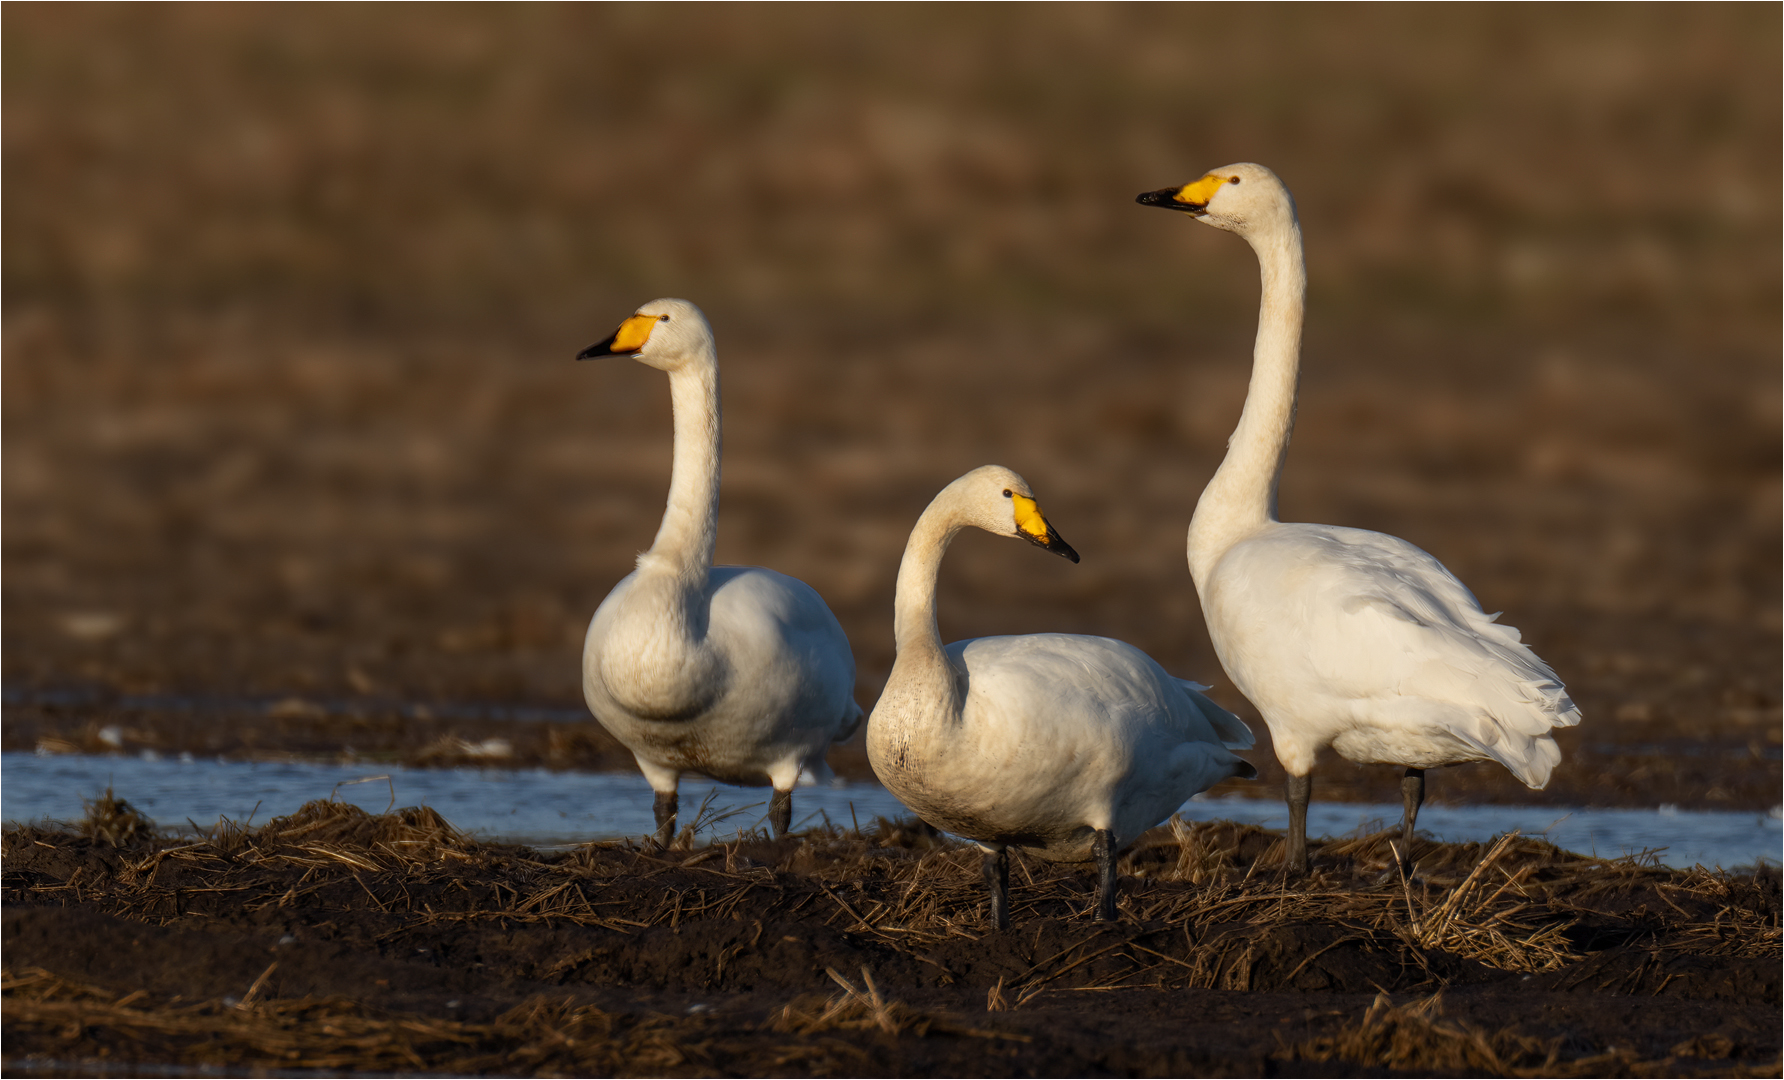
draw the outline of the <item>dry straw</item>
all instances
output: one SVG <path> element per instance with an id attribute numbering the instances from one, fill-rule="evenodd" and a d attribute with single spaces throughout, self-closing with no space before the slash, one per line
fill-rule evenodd
<path id="1" fill-rule="evenodd" d="M 1010 893 L 1021 961 L 1000 971 L 949 968 L 950 950 L 979 953 L 986 920 L 976 852 L 907 822 L 879 822 L 869 830 L 818 829 L 782 842 L 751 833 L 696 851 L 607 842 L 554 853 L 471 840 L 427 807 L 374 815 L 339 801 L 319 801 L 254 828 L 224 820 L 197 836 L 169 837 L 127 823 L 127 805 L 107 793 L 79 833 L 26 827 L 4 833 L 9 903 L 77 903 L 114 916 L 155 924 L 284 909 L 312 920 L 356 917 L 391 948 L 447 929 L 534 924 L 598 928 L 620 944 L 649 930 L 699 922 L 726 935 L 701 978 L 717 988 L 761 950 L 765 924 L 780 920 L 845 935 L 876 964 L 853 975 L 822 967 L 829 995 L 796 992 L 769 1016 L 618 1017 L 575 995 L 530 1000 L 487 1024 L 389 1013 L 345 999 L 285 996 L 280 963 L 266 964 L 235 998 L 183 1004 L 82 986 L 42 970 L 8 970 L 4 986 L 8 1045 L 78 1056 L 61 1032 L 109 1033 L 151 1060 L 189 1064 L 250 1063 L 297 1069 L 483 1071 L 497 1061 L 530 1071 L 722 1071 L 731 1059 L 770 1069 L 860 1070 L 859 1038 L 896 1039 L 938 1033 L 1019 1044 L 1030 1036 L 983 1022 L 1029 1009 L 1044 995 L 1139 988 L 1320 989 L 1358 963 L 1392 991 L 1439 990 L 1459 963 L 1611 985 L 1619 993 L 1665 990 L 1663 964 L 1600 973 L 1577 951 L 1582 920 L 1605 920 L 1610 900 L 1666 915 L 1648 946 L 1719 956 L 1778 957 L 1779 927 L 1774 884 L 1725 873 L 1664 871 L 1650 860 L 1584 858 L 1514 833 L 1486 845 L 1420 845 L 1417 876 L 1400 877 L 1390 832 L 1329 843 L 1315 851 L 1316 874 L 1291 882 L 1281 874 L 1279 837 L 1245 825 L 1171 822 L 1123 856 L 1122 924 L 1100 927 L 1086 919 L 1094 897 L 1080 868 L 1016 860 Z M 1468 1069 L 1504 1075 L 1565 1072 L 1576 1065 L 1511 1030 L 1487 1033 L 1442 1018 L 1439 998 L 1397 1007 L 1384 995 L 1353 1029 L 1282 1050 L 1296 1060 L 1390 1061 L 1405 1069 Z M 985 1010 L 976 1021 L 901 1004 L 874 972 L 895 968 L 980 988 Z M 561 954 L 532 977 L 577 983 L 600 950 Z"/>
<path id="2" fill-rule="evenodd" d="M 1379 993 L 1361 1020 L 1333 1035 L 1313 1039 L 1284 1050 L 1278 1057 L 1289 1061 L 1340 1062 L 1376 1069 L 1393 1069 L 1409 1075 L 1483 1075 L 1509 1077 L 1646 1076 L 1777 1076 L 1776 1065 L 1752 1067 L 1716 1058 L 1718 1049 L 1726 1059 L 1726 1045 L 1705 1047 L 1700 1039 L 1678 1045 L 1666 1059 L 1646 1060 L 1626 1048 L 1567 1059 L 1561 1053 L 1565 1039 L 1538 1040 L 1522 1035 L 1513 1027 L 1490 1031 L 1444 1016 L 1442 992 L 1396 1006 L 1387 993 Z"/>

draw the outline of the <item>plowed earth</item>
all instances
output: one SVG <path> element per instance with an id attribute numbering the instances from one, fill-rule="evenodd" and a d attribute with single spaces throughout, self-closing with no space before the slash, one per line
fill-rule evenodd
<path id="1" fill-rule="evenodd" d="M 986 932 L 976 850 L 947 844 L 913 823 L 720 845 L 693 852 L 604 844 L 551 853 L 467 841 L 427 809 L 374 818 L 342 804 L 318 803 L 250 832 L 225 827 L 208 838 L 125 842 L 32 829 L 5 834 L 5 1056 L 9 1074 L 129 1065 L 511 1074 L 958 1075 L 1536 1075 L 1776 1075 L 1779 1050 L 1779 880 L 1775 870 L 1747 876 L 1671 871 L 1573 856 L 1537 841 L 1420 846 L 1413 880 L 1391 874 L 1386 835 L 1323 846 L 1310 880 L 1289 883 L 1278 872 L 1279 837 L 1243 826 L 1180 826 L 1151 833 L 1122 858 L 1121 923 L 1090 923 L 1090 878 L 1082 869 L 1018 861 L 1010 930 Z"/>

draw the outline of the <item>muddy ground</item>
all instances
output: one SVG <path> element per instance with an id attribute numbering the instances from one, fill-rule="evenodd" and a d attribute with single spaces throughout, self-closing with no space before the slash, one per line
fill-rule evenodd
<path id="1" fill-rule="evenodd" d="M 911 823 L 718 845 L 694 853 L 613 843 L 550 853 L 466 841 L 427 809 L 371 818 L 351 805 L 316 803 L 250 832 L 226 826 L 198 842 L 131 835 L 127 813 L 87 822 L 86 836 L 28 828 L 5 834 L 5 1057 L 10 1075 L 148 1063 L 231 1068 L 565 1075 L 1778 1075 L 1780 986 L 1779 875 L 1679 872 L 1573 856 L 1537 841 L 1419 846 L 1413 880 L 1392 873 L 1386 834 L 1318 847 L 1313 877 L 1290 885 L 1279 874 L 1280 836 L 1222 823 L 1155 830 L 1122 858 L 1121 922 L 1092 924 L 1087 870 L 1017 860 L 1009 931 L 987 931 L 976 850 L 941 841 Z"/>

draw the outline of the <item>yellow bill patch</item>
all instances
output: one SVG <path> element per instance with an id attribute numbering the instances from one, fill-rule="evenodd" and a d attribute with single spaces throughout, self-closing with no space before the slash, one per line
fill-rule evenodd
<path id="1" fill-rule="evenodd" d="M 1045 542 L 1049 540 L 1049 526 L 1036 502 L 1030 498 L 1017 494 L 1012 496 L 1016 526 L 1023 534 Z"/>
<path id="2" fill-rule="evenodd" d="M 613 353 L 634 353 L 640 350 L 646 343 L 658 321 L 657 316 L 637 314 L 624 321 L 620 326 L 613 339 L 611 348 Z"/>
<path id="3" fill-rule="evenodd" d="M 1174 196 L 1176 202 L 1197 206 L 1205 206 L 1221 185 L 1227 182 L 1227 177 L 1214 174 L 1209 174 L 1196 181 L 1181 188 Z"/>

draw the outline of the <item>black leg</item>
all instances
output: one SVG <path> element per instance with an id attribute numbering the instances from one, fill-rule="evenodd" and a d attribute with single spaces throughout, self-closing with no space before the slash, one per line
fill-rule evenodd
<path id="1" fill-rule="evenodd" d="M 1288 775 L 1286 786 L 1286 796 L 1289 813 L 1289 821 L 1285 865 L 1291 873 L 1305 874 L 1310 872 L 1310 861 L 1307 850 L 1306 820 L 1312 787 L 1311 773 L 1301 776 Z"/>
<path id="2" fill-rule="evenodd" d="M 1118 918 L 1116 906 L 1117 890 L 1116 855 L 1115 846 L 1111 832 L 1107 830 L 1097 830 L 1092 844 L 1098 873 L 1094 922 L 1117 922 Z"/>
<path id="3" fill-rule="evenodd" d="M 1408 767 L 1401 785 L 1404 810 L 1400 861 L 1403 870 L 1410 876 L 1413 867 L 1412 850 L 1416 818 L 1425 796 L 1425 770 Z"/>
<path id="4" fill-rule="evenodd" d="M 790 830 L 792 810 L 792 794 L 790 790 L 786 791 L 775 789 L 771 799 L 768 816 L 773 835 L 777 838 L 785 835 Z"/>
<path id="5" fill-rule="evenodd" d="M 657 792 L 655 796 L 653 808 L 658 829 L 654 837 L 662 847 L 667 848 L 674 838 L 678 806 L 678 797 L 676 792 Z"/>
<path id="6" fill-rule="evenodd" d="M 1008 900 L 1008 885 L 1009 865 L 1007 848 L 985 854 L 982 864 L 982 873 L 990 895 L 990 922 L 993 929 L 1007 929 L 1009 923 Z"/>

